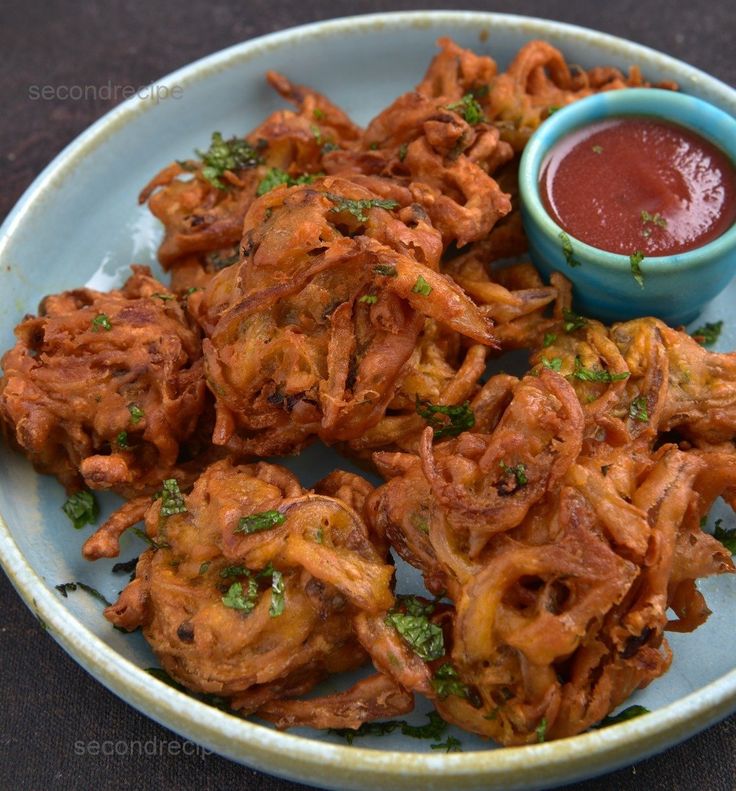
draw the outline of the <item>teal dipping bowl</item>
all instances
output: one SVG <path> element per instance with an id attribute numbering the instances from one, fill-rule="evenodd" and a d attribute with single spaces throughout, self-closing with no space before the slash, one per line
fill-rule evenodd
<path id="1" fill-rule="evenodd" d="M 686 324 L 695 319 L 702 309 L 728 285 L 736 272 L 736 224 L 719 237 L 693 250 L 678 254 L 644 258 L 640 265 L 644 281 L 643 287 L 633 278 L 630 257 L 593 247 L 568 234 L 550 217 L 542 202 L 539 189 L 540 173 L 548 153 L 556 143 L 574 131 L 605 119 L 631 116 L 652 118 L 677 124 L 698 134 L 722 150 L 732 163 L 736 162 L 736 120 L 729 114 L 698 98 L 671 91 L 655 89 L 625 89 L 601 93 L 576 102 L 556 112 L 541 124 L 531 137 L 521 158 L 519 178 L 522 217 L 532 261 L 544 275 L 560 272 L 573 282 L 575 305 L 580 312 L 609 322 L 649 315 L 658 317 L 672 325 Z M 568 264 L 571 256 L 578 266 Z"/>

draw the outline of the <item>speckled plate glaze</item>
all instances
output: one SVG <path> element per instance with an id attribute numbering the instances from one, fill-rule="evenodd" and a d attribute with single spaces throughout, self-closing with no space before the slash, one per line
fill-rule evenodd
<path id="1" fill-rule="evenodd" d="M 11 346 L 13 327 L 25 312 L 35 310 L 41 296 L 86 283 L 103 289 L 121 284 L 129 262 L 153 263 L 161 229 L 136 200 L 139 189 L 162 166 L 208 144 L 210 132 L 244 133 L 281 104 L 262 79 L 269 67 L 320 89 L 361 123 L 420 80 L 440 35 L 452 35 L 461 45 L 492 55 L 503 68 L 520 46 L 532 38 L 543 37 L 562 50 L 569 61 L 587 66 L 639 64 L 649 79 L 675 79 L 683 88 L 736 115 L 736 91 L 681 62 L 635 44 L 577 27 L 522 17 L 478 13 L 418 12 L 359 17 L 309 25 L 253 40 L 207 57 L 159 81 L 157 85 L 181 86 L 181 99 L 132 99 L 110 112 L 61 153 L 34 182 L 0 229 L 0 348 Z M 670 673 L 631 699 L 654 710 L 651 715 L 569 739 L 520 748 L 493 749 L 477 738 L 451 729 L 463 742 L 464 753 L 444 754 L 429 750 L 429 743 L 394 735 L 362 739 L 350 748 L 335 737 L 307 730 L 288 734 L 234 717 L 187 697 L 146 674 L 141 668 L 157 664 L 140 635 L 126 636 L 110 628 L 96 602 L 80 592 L 62 600 L 53 585 L 81 579 L 113 599 L 127 578 L 111 574 L 111 560 L 88 565 L 79 550 L 90 529 L 75 532 L 60 510 L 65 495 L 56 481 L 37 475 L 23 459 L 3 446 L 0 450 L 0 560 L 19 593 L 54 638 L 101 683 L 155 720 L 223 755 L 271 773 L 334 789 L 532 789 L 610 770 L 676 743 L 736 709 L 736 635 L 732 621 L 736 578 L 707 579 L 702 585 L 714 615 L 693 635 L 671 635 L 675 658 Z M 344 460 L 326 448 L 314 447 L 288 465 L 309 485 Z M 736 291 L 733 282 L 699 320 L 726 318 L 731 322 L 719 344 L 722 350 L 736 347 L 736 324 L 732 317 Z M 133 535 L 123 538 L 121 560 L 132 558 L 143 548 Z M 417 576 L 403 565 L 399 572 L 399 590 L 408 591 L 417 585 Z M 410 718 L 422 723 L 424 708 Z M 112 497 L 104 502 L 107 511 L 115 504 Z"/>

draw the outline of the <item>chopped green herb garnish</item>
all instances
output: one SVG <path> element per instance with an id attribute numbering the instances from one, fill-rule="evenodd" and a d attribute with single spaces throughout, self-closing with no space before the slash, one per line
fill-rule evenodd
<path id="1" fill-rule="evenodd" d="M 633 399 L 629 409 L 629 416 L 631 419 L 646 423 L 649 419 L 648 412 L 648 407 L 646 397 L 641 395 Z"/>
<path id="2" fill-rule="evenodd" d="M 641 217 L 643 224 L 651 223 L 662 228 L 667 228 L 667 220 L 662 217 L 660 213 L 651 214 L 645 210 L 641 210 Z"/>
<path id="3" fill-rule="evenodd" d="M 724 321 L 720 321 L 711 323 L 709 322 L 693 331 L 692 335 L 701 345 L 710 346 L 716 343 L 721 334 Z"/>
<path id="4" fill-rule="evenodd" d="M 111 331 L 112 327 L 109 317 L 105 314 L 98 314 L 91 322 L 92 332 L 99 332 L 100 330 Z"/>
<path id="5" fill-rule="evenodd" d="M 112 573 L 131 573 L 135 571 L 138 561 L 139 557 L 134 557 L 128 561 L 120 562 L 114 564 L 112 568 Z"/>
<path id="6" fill-rule="evenodd" d="M 447 723 L 436 711 L 432 711 L 427 714 L 429 722 L 422 726 L 413 726 L 406 723 L 402 724 L 402 734 L 413 738 L 428 739 L 438 739 L 443 735 L 447 728 Z"/>
<path id="7" fill-rule="evenodd" d="M 382 276 L 393 277 L 397 277 L 397 272 L 396 267 L 392 265 L 379 265 L 373 268 L 374 273 Z"/>
<path id="8" fill-rule="evenodd" d="M 444 663 L 436 672 L 432 681 L 432 685 L 440 699 L 444 699 L 450 695 L 452 695 L 463 698 L 468 698 L 469 694 L 469 688 L 460 679 L 458 672 L 451 663 Z"/>
<path id="9" fill-rule="evenodd" d="M 261 196 L 270 191 L 276 187 L 282 185 L 288 185 L 290 180 L 289 174 L 278 168 L 270 168 L 266 176 L 262 179 L 257 188 L 256 195 Z"/>
<path id="10" fill-rule="evenodd" d="M 593 152 L 600 155 L 603 151 L 603 150 L 602 146 L 598 145 L 594 145 L 592 148 Z"/>
<path id="11" fill-rule="evenodd" d="M 547 348 L 553 344 L 557 339 L 557 335 L 554 333 L 545 333 L 543 340 L 543 348 Z"/>
<path id="12" fill-rule="evenodd" d="M 630 375 L 629 371 L 616 374 L 612 374 L 608 371 L 604 370 L 596 370 L 583 367 L 579 357 L 575 357 L 575 367 L 572 376 L 578 380 L 592 382 L 604 382 L 608 383 L 627 379 Z"/>
<path id="13" fill-rule="evenodd" d="M 358 301 L 359 303 L 370 304 L 376 304 L 378 297 L 374 294 L 367 294 L 360 297 Z"/>
<path id="14" fill-rule="evenodd" d="M 373 151 L 378 150 L 379 146 L 380 145 L 376 142 L 372 142 L 369 146 L 369 150 Z"/>
<path id="15" fill-rule="evenodd" d="M 439 739 L 447 729 L 447 723 L 433 710 L 428 715 L 429 722 L 422 726 L 413 726 L 402 720 L 391 720 L 380 722 L 366 722 L 356 729 L 343 728 L 335 729 L 329 729 L 328 733 L 345 738 L 348 744 L 352 744 L 355 738 L 370 736 L 379 736 L 391 733 L 397 729 L 401 729 L 402 734 L 413 738 L 426 739 Z"/>
<path id="16" fill-rule="evenodd" d="M 71 521 L 75 529 L 80 529 L 88 524 L 95 524 L 99 516 L 99 506 L 95 497 L 92 492 L 85 490 L 76 493 L 68 497 L 62 508 L 64 512 Z"/>
<path id="17" fill-rule="evenodd" d="M 202 702 L 226 712 L 233 713 L 228 703 L 225 699 L 213 694 L 205 693 L 193 693 L 171 677 L 166 671 L 160 668 L 151 667 L 144 669 L 148 674 L 165 684 Z"/>
<path id="18" fill-rule="evenodd" d="M 563 253 L 567 264 L 571 267 L 575 267 L 580 266 L 580 262 L 575 259 L 571 240 L 567 233 L 562 230 L 559 234 L 559 238 L 561 241 Z"/>
<path id="19" fill-rule="evenodd" d="M 431 602 L 424 602 L 415 596 L 411 595 L 399 595 L 397 598 L 400 605 L 407 614 L 414 616 L 431 616 L 434 612 L 435 608 L 435 604 Z"/>
<path id="20" fill-rule="evenodd" d="M 561 371 L 562 362 L 562 358 L 558 357 L 547 359 L 549 358 L 542 358 L 542 363 L 544 367 L 557 372 Z"/>
<path id="21" fill-rule="evenodd" d="M 157 298 L 164 302 L 173 300 L 176 298 L 170 294 L 160 293 L 156 293 L 152 294 L 152 298 Z"/>
<path id="22" fill-rule="evenodd" d="M 200 566 L 199 571 L 199 575 L 203 575 L 206 574 L 211 563 L 210 561 L 204 561 Z"/>
<path id="23" fill-rule="evenodd" d="M 293 186 L 311 183 L 318 178 L 322 177 L 324 173 L 310 174 L 304 174 L 294 177 L 282 170 L 274 167 L 269 169 L 265 177 L 262 179 L 257 188 L 257 195 L 261 196 L 281 185 Z"/>
<path id="24" fill-rule="evenodd" d="M 643 706 L 639 705 L 632 705 L 623 710 L 618 715 L 609 715 L 602 720 L 594 727 L 601 728 L 620 723 L 651 712 L 650 710 Z"/>
<path id="25" fill-rule="evenodd" d="M 315 140 L 318 144 L 322 144 L 322 133 L 320 129 L 317 125 L 310 125 L 310 129 L 313 135 Z"/>
<path id="26" fill-rule="evenodd" d="M 432 288 L 426 280 L 420 275 L 412 288 L 412 292 L 419 294 L 423 296 L 427 296 L 432 292 Z"/>
<path id="27" fill-rule="evenodd" d="M 221 132 L 213 132 L 209 149 L 205 152 L 196 149 L 197 156 L 203 161 L 202 175 L 208 182 L 218 189 L 226 189 L 227 185 L 221 181 L 221 176 L 227 171 L 233 171 L 257 166 L 262 161 L 255 148 L 245 140 L 234 137 L 226 141 L 222 137 Z"/>
<path id="28" fill-rule="evenodd" d="M 324 538 L 323 531 L 322 527 L 318 527 L 314 535 L 314 539 L 317 544 L 323 544 Z"/>
<path id="29" fill-rule="evenodd" d="M 227 607 L 241 611 L 249 614 L 254 608 L 258 597 L 258 587 L 255 579 L 249 577 L 247 583 L 247 590 L 244 591 L 242 582 L 236 582 L 231 585 L 226 593 L 221 599 L 223 604 Z"/>
<path id="30" fill-rule="evenodd" d="M 526 473 L 526 467 L 524 463 L 519 463 L 514 466 L 509 466 L 503 460 L 498 464 L 506 476 L 510 474 L 515 477 L 517 486 L 520 487 L 524 486 L 529 482 Z"/>
<path id="31" fill-rule="evenodd" d="M 552 105 L 547 108 L 547 117 L 551 116 L 553 114 L 561 109 L 561 107 L 557 105 Z"/>
<path id="32" fill-rule="evenodd" d="M 463 432 L 472 428 L 475 424 L 475 416 L 467 401 L 460 405 L 445 405 L 435 404 L 422 400 L 417 397 L 415 406 L 417 414 L 421 416 L 434 431 L 434 438 L 438 439 L 448 436 L 456 436 Z"/>
<path id="33" fill-rule="evenodd" d="M 644 277 L 641 268 L 641 264 L 644 259 L 644 254 L 640 251 L 636 251 L 629 256 L 631 272 L 633 277 L 640 287 L 644 288 Z"/>
<path id="34" fill-rule="evenodd" d="M 545 742 L 548 723 L 546 718 L 542 718 L 540 722 L 535 731 L 537 738 L 537 742 L 540 743 Z"/>
<path id="35" fill-rule="evenodd" d="M 442 629 L 429 621 L 426 615 L 412 615 L 393 611 L 386 614 L 386 623 L 394 627 L 411 649 L 421 658 L 426 661 L 430 661 L 440 658 L 444 653 L 444 639 Z"/>
<path id="36" fill-rule="evenodd" d="M 563 311 L 563 316 L 564 322 L 563 326 L 566 333 L 571 333 L 586 326 L 588 322 L 587 319 L 577 314 L 570 310 L 565 308 Z"/>
<path id="37" fill-rule="evenodd" d="M 272 562 L 269 562 L 263 569 L 256 574 L 256 578 L 262 579 L 267 578 L 272 576 L 274 572 L 274 568 Z"/>
<path id="38" fill-rule="evenodd" d="M 365 722 L 358 729 L 342 728 L 332 728 L 328 729 L 328 733 L 344 738 L 349 745 L 352 745 L 355 738 L 360 738 L 370 736 L 381 736 L 391 733 L 406 724 L 405 722 L 396 720 L 391 720 L 382 722 Z"/>
<path id="39" fill-rule="evenodd" d="M 219 577 L 225 578 L 243 576 L 250 576 L 250 570 L 246 567 L 242 565 L 231 565 L 221 569 L 219 573 Z"/>
<path id="40" fill-rule="evenodd" d="M 474 125 L 485 121 L 483 110 L 481 106 L 472 93 L 468 93 L 463 96 L 461 100 L 449 105 L 445 108 L 456 112 L 461 115 L 468 124 Z"/>
<path id="41" fill-rule="evenodd" d="M 144 412 L 138 405 L 133 403 L 128 405 L 128 409 L 130 413 L 131 417 L 131 421 L 134 425 L 139 423 L 144 416 Z"/>
<path id="42" fill-rule="evenodd" d="M 277 510 L 269 510 L 240 518 L 238 525 L 234 532 L 249 534 L 271 529 L 284 523 L 287 518 Z"/>
<path id="43" fill-rule="evenodd" d="M 410 517 L 411 525 L 427 535 L 429 532 L 429 523 L 426 515 L 415 513 Z"/>
<path id="44" fill-rule="evenodd" d="M 408 144 L 404 143 L 399 146 L 398 152 L 398 157 L 400 161 L 404 161 L 408 152 Z"/>
<path id="45" fill-rule="evenodd" d="M 397 201 L 390 199 L 370 199 L 352 200 L 336 194 L 330 193 L 325 193 L 326 197 L 336 205 L 329 210 L 336 213 L 347 212 L 351 214 L 360 222 L 367 222 L 368 218 L 366 211 L 372 208 L 381 208 L 387 210 L 391 210 L 395 209 L 400 205 Z"/>
<path id="46" fill-rule="evenodd" d="M 173 478 L 164 480 L 162 490 L 156 494 L 155 499 L 161 498 L 162 502 L 160 512 L 161 516 L 166 517 L 181 513 L 187 512 L 187 508 L 177 480 Z"/>
<path id="47" fill-rule="evenodd" d="M 152 549 L 157 550 L 170 548 L 170 544 L 164 540 L 156 540 L 151 538 L 146 531 L 140 528 L 136 527 L 132 528 L 132 532 L 147 543 Z"/>
<path id="48" fill-rule="evenodd" d="M 324 120 L 326 116 L 325 112 L 321 108 L 315 107 L 313 111 L 313 115 L 314 119 L 319 121 Z"/>
<path id="49" fill-rule="evenodd" d="M 120 449 L 125 449 L 129 448 L 128 441 L 128 435 L 126 431 L 122 431 L 117 435 L 116 439 L 116 443 Z"/>
<path id="50" fill-rule="evenodd" d="M 714 526 L 713 536 L 724 545 L 731 554 L 736 554 L 736 528 L 727 529 L 722 527 L 723 519 L 717 519 Z"/>
<path id="51" fill-rule="evenodd" d="M 201 289 L 198 287 L 191 286 L 185 292 L 187 296 L 192 294 Z"/>
<path id="52" fill-rule="evenodd" d="M 54 586 L 62 595 L 66 599 L 69 592 L 73 592 L 79 589 L 85 592 L 100 602 L 107 607 L 111 606 L 111 604 L 99 591 L 84 583 L 78 581 L 76 582 L 69 582 Z"/>
<path id="53" fill-rule="evenodd" d="M 271 602 L 269 612 L 269 617 L 278 617 L 283 613 L 285 604 L 283 573 L 274 569 L 272 576 L 272 583 Z"/>
<path id="54" fill-rule="evenodd" d="M 443 750 L 448 753 L 453 752 L 462 752 L 462 742 L 453 736 L 448 736 L 444 742 L 436 743 L 429 746 L 433 750 Z"/>

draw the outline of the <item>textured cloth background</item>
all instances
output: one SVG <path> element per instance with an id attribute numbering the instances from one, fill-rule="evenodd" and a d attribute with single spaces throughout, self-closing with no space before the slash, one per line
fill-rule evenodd
<path id="1" fill-rule="evenodd" d="M 0 218 L 7 213 L 33 178 L 63 147 L 114 104 L 101 101 L 30 101 L 27 90 L 35 84 L 143 85 L 203 55 L 260 34 L 316 20 L 359 13 L 420 8 L 461 8 L 541 16 L 591 27 L 643 43 L 698 66 L 732 85 L 736 84 L 736 15 L 729 0 L 619 0 L 605 3 L 588 0 L 530 0 L 460 3 L 449 0 L 410 2 L 299 0 L 254 0 L 199 2 L 61 2 L 57 0 L 3 0 L 0 12 Z M 5 577 L 0 573 L 0 789 L 27 791 L 55 789 L 116 789 L 294 791 L 304 787 L 244 768 L 214 755 L 174 755 L 175 748 L 163 747 L 164 756 L 95 756 L 75 750 L 76 740 L 137 740 L 161 746 L 164 741 L 182 741 L 116 698 L 78 667 L 41 629 Z M 569 787 L 582 791 L 736 791 L 736 718 L 731 718 L 677 747 L 632 767 Z"/>

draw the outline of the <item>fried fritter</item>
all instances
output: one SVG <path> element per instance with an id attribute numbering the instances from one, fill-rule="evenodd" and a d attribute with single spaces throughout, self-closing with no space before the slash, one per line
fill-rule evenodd
<path id="1" fill-rule="evenodd" d="M 567 318 L 557 323 L 553 341 L 532 357 L 532 363 L 544 366 L 551 365 L 570 378 L 582 403 L 586 418 L 586 440 L 592 453 L 597 445 L 620 446 L 645 433 L 649 436 L 674 431 L 683 439 L 703 448 L 732 442 L 736 425 L 736 353 L 711 353 L 685 333 L 671 328 L 658 319 L 642 318 L 615 325 L 609 329 L 599 322 L 574 315 L 568 311 Z"/>
<path id="2" fill-rule="evenodd" d="M 218 418 L 213 441 L 243 455 L 295 452 L 316 435 L 328 443 L 354 439 L 379 422 L 396 393 L 397 384 L 414 349 L 426 317 L 483 345 L 495 343 L 490 324 L 454 281 L 436 271 L 441 247 L 437 232 L 409 207 L 404 209 L 344 179 L 328 177 L 311 185 L 275 189 L 258 200 L 249 211 L 244 228 L 242 263 L 219 274 L 203 293 L 194 294 L 189 300 L 208 336 L 204 343 L 208 383 L 215 394 Z"/>
<path id="3" fill-rule="evenodd" d="M 8 435 L 41 471 L 55 475 L 70 492 L 85 486 L 95 489 L 111 489 L 127 497 L 152 491 L 176 470 L 188 440 L 193 438 L 206 403 L 199 333 L 174 294 L 152 277 L 148 268 L 134 266 L 132 275 L 121 289 L 106 293 L 81 288 L 43 299 L 38 316 L 27 316 L 16 329 L 17 343 L 2 359 L 3 375 L 0 385 L 0 412 Z"/>
<path id="4" fill-rule="evenodd" d="M 445 719 L 506 745 L 534 742 L 542 726 L 550 739 L 579 733 L 604 717 L 632 693 L 666 671 L 672 658 L 663 631 L 691 631 L 707 618 L 709 611 L 694 582 L 701 577 L 735 570 L 728 550 L 701 528 L 715 497 L 732 492 L 736 475 L 736 453 L 722 446 L 715 450 L 683 450 L 667 442 L 655 450 L 659 426 L 670 428 L 668 403 L 681 403 L 681 384 L 676 377 L 660 376 L 663 358 L 687 359 L 696 372 L 727 368 L 729 355 L 710 355 L 683 334 L 666 328 L 658 337 L 659 354 L 651 351 L 653 319 L 617 325 L 610 334 L 626 345 L 627 359 L 657 363 L 654 371 L 623 372 L 624 358 L 599 324 L 568 315 L 558 337 L 537 359 L 547 361 L 519 383 L 506 375 L 490 379 L 476 399 L 476 428 L 433 446 L 432 428 L 425 429 L 418 453 L 377 453 L 374 460 L 389 482 L 368 499 L 367 510 L 376 533 L 383 533 L 403 558 L 422 571 L 429 591 L 448 595 L 456 607 L 444 635 L 451 648 L 431 667 L 414 657 L 411 673 L 399 666 L 393 677 L 408 689 L 427 693 L 427 679 L 438 690 L 438 665 L 449 662 L 455 683 L 451 695 L 429 695 Z M 630 377 L 632 387 L 655 381 L 659 394 L 646 421 L 630 413 L 631 393 L 623 393 Z M 602 431 L 603 417 L 595 403 L 603 398 L 608 410 L 624 401 L 627 415 L 617 433 Z M 574 376 L 591 362 L 586 351 L 592 347 L 605 356 L 604 375 Z M 378 667 L 389 673 L 385 640 L 362 641 Z M 693 425 L 713 439 L 694 406 L 679 413 L 680 426 Z M 721 410 L 715 422 L 720 428 L 730 419 L 732 433 L 736 423 Z M 569 355 L 577 361 L 567 379 L 556 370 L 567 373 Z M 568 352 L 561 365 L 546 354 Z M 689 403 L 702 401 L 692 390 Z M 708 377 L 695 375 L 702 388 Z M 677 616 L 668 621 L 669 607 Z"/>
<path id="5" fill-rule="evenodd" d="M 627 76 L 614 67 L 596 67 L 587 71 L 577 66 L 568 64 L 560 51 L 547 42 L 534 39 L 521 48 L 506 71 L 493 77 L 488 89 L 479 100 L 490 121 L 499 129 L 502 139 L 510 143 L 515 151 L 520 152 L 534 131 L 544 119 L 557 109 L 592 94 L 613 89 L 655 87 L 677 91 L 677 84 L 668 80 L 653 85 L 644 80 L 638 67 L 632 65 Z M 448 50 L 457 45 L 446 39 L 440 42 Z"/>
<path id="6" fill-rule="evenodd" d="M 201 159 L 176 162 L 162 169 L 140 193 L 139 203 L 148 202 L 149 209 L 164 225 L 165 237 L 157 253 L 163 268 L 172 271 L 172 289 L 181 293 L 192 287 L 202 288 L 220 270 L 236 262 L 245 214 L 258 195 L 275 184 L 284 183 L 290 178 L 306 180 L 325 171 L 321 158 L 329 151 L 352 145 L 361 132 L 343 112 L 322 95 L 304 86 L 293 86 L 283 75 L 268 71 L 267 80 L 283 97 L 297 106 L 298 111 L 282 110 L 275 112 L 245 137 L 226 140 L 218 133 L 214 133 L 210 149 L 198 153 Z"/>
<path id="7" fill-rule="evenodd" d="M 456 77 L 444 79 L 433 76 L 436 60 L 424 81 L 415 90 L 400 97 L 370 122 L 361 139 L 359 147 L 330 153 L 323 159 L 327 172 L 343 176 L 381 193 L 380 180 L 390 181 L 402 186 L 414 202 L 423 208 L 434 227 L 441 232 L 444 247 L 454 243 L 459 247 L 486 237 L 498 220 L 512 209 L 509 197 L 492 177 L 496 170 L 512 158 L 513 152 L 509 144 L 500 141 L 499 130 L 485 122 L 479 107 L 463 100 Z M 463 69 L 463 86 L 490 79 L 496 67 L 489 58 L 482 58 L 453 44 L 453 69 Z"/>
<path id="8" fill-rule="evenodd" d="M 305 491 L 286 469 L 266 463 L 236 466 L 225 460 L 210 466 L 198 479 L 190 496 L 155 499 L 146 513 L 146 531 L 156 547 L 141 555 L 134 579 L 105 614 L 117 626 L 130 630 L 140 627 L 166 672 L 189 689 L 226 698 L 230 706 L 245 713 L 258 712 L 282 725 L 309 724 L 319 727 L 358 726 L 362 721 L 409 711 L 414 699 L 388 678 L 362 682 L 341 697 L 311 700 L 307 708 L 283 699 L 304 693 L 329 674 L 359 667 L 367 660 L 352 627 L 356 614 L 381 612 L 392 606 L 394 600 L 390 585 L 394 569 L 378 554 L 358 513 L 339 498 Z M 371 485 L 346 473 L 333 473 L 323 488 L 347 493 L 354 488 L 357 505 Z"/>

